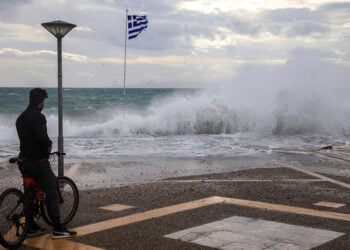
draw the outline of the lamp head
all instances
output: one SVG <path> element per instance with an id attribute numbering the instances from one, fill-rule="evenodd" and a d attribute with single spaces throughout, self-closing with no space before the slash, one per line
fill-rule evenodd
<path id="1" fill-rule="evenodd" d="M 53 35 L 57 38 L 62 38 L 71 30 L 76 27 L 76 25 L 62 21 L 58 20 L 59 21 L 55 21 L 43 23 L 41 25 Z"/>

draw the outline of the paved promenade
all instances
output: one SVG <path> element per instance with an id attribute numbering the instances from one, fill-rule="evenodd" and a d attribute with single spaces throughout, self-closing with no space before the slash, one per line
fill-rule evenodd
<path id="1" fill-rule="evenodd" d="M 289 162 L 281 161 L 279 166 L 230 171 L 224 173 L 167 178 L 161 180 L 130 184 L 111 188 L 107 187 L 80 191 L 81 199 L 78 214 L 69 226 L 78 231 L 78 237 L 67 240 L 51 240 L 50 234 L 26 240 L 22 249 L 350 249 L 350 207 L 349 201 L 350 178 L 345 176 L 321 173 L 313 170 L 319 168 L 340 166 L 345 169 L 348 164 L 346 160 L 315 156 L 309 158 L 292 156 Z M 73 165 L 65 172 L 74 179 L 84 167 L 84 164 Z"/>

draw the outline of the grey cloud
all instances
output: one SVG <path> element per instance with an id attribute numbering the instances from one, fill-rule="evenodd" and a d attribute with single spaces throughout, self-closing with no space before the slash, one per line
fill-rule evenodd
<path id="1" fill-rule="evenodd" d="M 286 9 L 282 9 L 270 10 L 264 11 L 261 15 L 263 19 L 276 23 L 281 22 L 293 22 L 297 20 L 300 21 L 312 21 L 322 19 L 322 15 L 321 13 L 317 11 L 313 11 L 307 8 L 297 8 L 299 9 L 292 8 L 288 8 Z"/>
<path id="2" fill-rule="evenodd" d="M 88 1 L 85 3 L 90 5 L 88 10 L 83 10 L 82 6 L 75 2 L 69 11 L 64 14 L 75 18 L 72 20 L 67 20 L 76 24 L 82 27 L 89 28 L 91 31 L 74 31 L 70 36 L 77 36 L 82 39 L 90 40 L 103 41 L 115 46 L 124 46 L 125 16 L 125 8 L 128 8 L 130 14 L 147 14 L 150 24 L 148 30 L 145 30 L 140 36 L 146 42 L 142 43 L 137 41 L 132 41 L 128 43 L 128 47 L 135 49 L 160 50 L 173 47 L 177 34 L 181 34 L 182 26 L 176 24 L 176 20 L 172 21 L 173 19 L 169 17 L 174 10 L 174 4 L 166 1 L 108 1 L 98 2 L 99 5 L 103 4 L 112 10 L 108 12 L 97 8 L 93 10 L 93 5 L 97 4 L 95 1 Z M 52 8 L 47 11 L 53 11 Z"/>
<path id="3" fill-rule="evenodd" d="M 241 18 L 234 16 L 229 16 L 224 20 L 225 26 L 225 27 L 230 29 L 240 34 L 256 36 L 257 35 L 263 30 L 263 26 L 261 24 L 258 20 L 250 20 Z"/>
<path id="4" fill-rule="evenodd" d="M 197 24 L 192 24 L 182 23 L 171 21 L 157 20 L 153 20 L 152 25 L 149 29 L 144 31 L 140 36 L 141 39 L 144 39 L 145 43 L 136 43 L 131 47 L 136 48 L 150 50 L 155 50 L 159 51 L 173 49 L 189 49 L 193 48 L 193 46 L 191 38 L 194 36 L 198 36 L 213 37 L 213 35 L 208 28 L 203 25 Z M 131 40 L 129 44 L 134 44 Z"/>
<path id="5" fill-rule="evenodd" d="M 3 22 L 7 23 L 17 19 L 21 10 L 23 6 L 32 4 L 33 0 L 27 0 L 29 1 L 23 0 L 1 0 L 0 3 L 0 21 Z"/>
<path id="6" fill-rule="evenodd" d="M 305 8 L 295 9 L 291 8 L 287 8 L 287 9 L 269 10 L 262 13 L 261 18 L 263 23 L 265 23 L 265 28 L 270 32 L 275 35 L 285 35 L 288 37 L 292 37 L 305 36 L 303 37 L 312 36 L 327 35 L 331 33 L 331 29 L 329 25 L 329 18 L 326 12 L 318 10 L 313 10 Z"/>
<path id="7" fill-rule="evenodd" d="M 237 33 L 250 36 L 258 36 L 263 32 L 269 32 L 275 35 L 286 35 L 287 37 L 306 36 L 310 36 L 330 33 L 331 29 L 327 25 L 323 24 L 324 16 L 323 14 L 317 11 L 312 11 L 308 9 L 293 9 L 289 8 L 287 9 L 271 10 L 263 12 L 262 14 L 254 19 L 250 19 L 237 16 L 229 16 L 224 19 L 225 26 Z"/>
<path id="8" fill-rule="evenodd" d="M 196 12 L 186 11 L 182 11 L 181 13 L 177 13 L 169 16 L 169 19 L 175 21 L 181 25 L 182 31 L 181 29 L 182 34 L 197 36 L 204 36 L 209 38 L 213 38 L 217 28 L 216 26 L 219 24 L 220 20 L 217 15 L 201 15 Z"/>
<path id="9" fill-rule="evenodd" d="M 214 39 L 215 35 L 217 32 L 217 27 L 211 24 L 207 18 L 203 15 L 195 17 L 198 14 L 190 13 L 188 15 L 185 13 L 176 13 L 174 14 L 170 14 L 166 17 L 153 16 L 152 14 L 148 14 L 149 24 L 148 29 L 142 32 L 140 36 L 145 42 L 141 43 L 132 41 L 128 42 L 132 48 L 138 49 L 155 50 L 160 51 L 174 49 L 192 49 L 194 45 L 192 42 L 193 37 L 204 37 L 208 39 Z"/>
<path id="10" fill-rule="evenodd" d="M 344 2 L 342 3 L 333 3 L 322 5 L 319 9 L 319 10 L 326 11 L 340 11 L 338 10 L 345 11 L 349 11 L 350 9 L 350 3 L 348 2 Z"/>
<path id="11" fill-rule="evenodd" d="M 157 0 L 158 1 L 150 0 L 125 0 L 121 1 L 117 0 L 114 0 L 114 5 L 118 7 L 118 9 L 123 9 L 127 8 L 131 14 L 138 14 L 138 12 L 146 12 L 150 14 L 154 13 L 156 9 L 157 14 L 158 13 L 170 13 L 176 10 L 175 6 L 176 2 L 177 1 Z"/>
<path id="12" fill-rule="evenodd" d="M 321 24 L 313 22 L 300 22 L 292 24 L 286 29 L 286 33 L 288 37 L 305 36 L 309 36 L 321 34 L 327 34 L 331 32 L 331 30 L 328 26 Z"/>
<path id="13" fill-rule="evenodd" d="M 306 83 L 315 84 L 323 84 L 329 86 L 335 81 L 348 86 L 348 77 L 349 65 L 342 67 L 327 60 L 337 57 L 336 53 L 300 47 L 291 51 L 287 62 L 283 65 L 266 65 L 250 64 L 242 66 L 235 79 L 238 83 L 243 81 L 249 84 L 254 84 L 258 82 L 262 84 L 268 84 L 273 87 L 280 87 L 284 85 L 294 86 L 297 85 L 302 85 Z"/>
<path id="14" fill-rule="evenodd" d="M 6 11 L 6 10 L 15 8 L 21 5 L 27 5 L 32 3 L 34 1 L 32 0 L 1 0 L 0 3 L 0 11 Z"/>
<path id="15" fill-rule="evenodd" d="M 333 58 L 337 58 L 338 56 L 334 53 L 330 51 L 322 51 L 320 50 L 307 48 L 299 47 L 290 52 L 290 57 L 289 61 L 321 61 L 325 59 Z"/>
<path id="16" fill-rule="evenodd" d="M 139 35 L 138 39 L 128 41 L 128 47 L 136 49 L 144 49 L 154 51 L 162 51 L 168 49 L 172 49 L 180 45 L 180 42 L 176 43 L 177 38 L 179 33 L 180 35 L 182 30 L 181 26 L 176 23 L 171 21 L 153 20 L 151 25 Z M 141 38 L 143 42 L 138 42 Z"/>

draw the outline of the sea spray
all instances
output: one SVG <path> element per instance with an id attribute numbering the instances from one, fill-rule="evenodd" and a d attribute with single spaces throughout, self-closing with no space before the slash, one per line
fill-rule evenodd
<path id="1" fill-rule="evenodd" d="M 99 122 L 89 122 L 82 124 L 81 122 L 65 119 L 64 124 L 66 135 L 76 137 L 82 136 L 99 137 L 138 134 L 142 134 L 159 136 L 164 135 L 212 134 L 231 134 L 243 131 L 251 131 L 254 127 L 253 119 L 248 119 L 250 114 L 229 105 L 226 100 L 218 97 L 213 97 L 212 93 L 205 91 L 200 93 L 185 97 L 176 95 L 160 100 L 156 100 L 146 109 L 142 111 L 116 108 L 115 109 L 103 110 L 104 118 Z M 54 116 L 50 119 L 51 123 L 55 119 Z"/>
<path id="2" fill-rule="evenodd" d="M 295 85 L 284 82 L 265 85 L 260 82 L 246 81 L 244 85 L 234 79 L 213 89 L 201 90 L 129 89 L 126 97 L 122 97 L 122 89 L 72 89 L 68 92 L 64 92 L 64 143 L 67 154 L 66 159 L 98 160 L 124 156 L 187 157 L 210 156 L 231 156 L 251 154 L 268 153 L 272 150 L 313 150 L 325 145 L 336 143 L 348 146 L 349 108 L 347 101 L 348 88 L 339 89 L 341 85 L 325 86 L 319 91 L 316 86 Z M 0 91 L 15 93 L 20 91 L 21 95 L 11 95 L 3 103 L 12 102 L 0 115 L 0 159 L 5 160 L 10 156 L 18 154 L 18 141 L 14 124 L 17 116 L 28 105 L 23 95 L 27 94 L 28 89 L 0 89 Z M 57 113 L 54 89 L 49 89 L 49 98 L 43 111 L 47 118 L 48 132 L 54 143 L 54 148 L 57 148 Z"/>
<path id="3" fill-rule="evenodd" d="M 73 89 L 66 94 L 64 105 L 64 137 L 89 138 L 109 137 L 116 138 L 120 136 L 139 135 L 159 136 L 168 135 L 233 134 L 244 132 L 251 132 L 263 134 L 293 135 L 302 134 L 348 135 L 350 124 L 350 109 L 348 100 L 349 88 L 343 84 L 326 85 L 328 84 L 282 81 L 272 81 L 272 77 L 262 76 L 260 80 L 255 81 L 247 79 L 233 79 L 221 84 L 217 88 L 204 90 L 186 90 L 166 92 L 162 90 L 161 94 L 155 90 L 129 90 L 130 97 L 124 98 L 113 90 L 107 91 L 91 89 Z M 19 106 L 12 111 L 0 115 L 0 136 L 3 141 L 17 141 L 14 122 L 21 109 Z M 49 134 L 53 137 L 57 137 L 57 110 L 53 101 L 49 99 L 47 105 L 43 112 L 46 114 Z M 23 110 L 27 105 L 24 99 L 21 104 Z M 15 90 L 11 90 L 11 98 L 15 98 L 13 94 Z M 144 95 L 149 95 L 147 101 Z M 52 92 L 50 96 L 54 100 Z"/>
<path id="4" fill-rule="evenodd" d="M 219 85 L 217 89 L 218 95 L 232 100 L 231 106 L 242 107 L 249 113 L 258 125 L 255 131 L 261 131 L 269 133 L 282 135 L 303 134 L 349 135 L 350 121 L 350 103 L 348 99 L 350 88 L 347 75 L 343 74 L 347 71 L 338 69 L 348 67 L 342 64 L 336 65 L 330 63 L 319 55 L 318 51 L 300 49 L 293 50 L 289 60 L 285 64 L 271 65 L 248 65 L 241 67 L 234 77 Z"/>
<path id="5" fill-rule="evenodd" d="M 328 134 L 332 135 L 339 134 L 344 135 L 348 133 L 349 123 L 346 106 L 338 107 L 339 99 L 337 103 L 331 101 L 332 97 L 325 93 L 321 93 L 317 91 L 310 92 L 285 88 L 277 88 L 273 91 L 265 89 L 266 96 L 259 96 L 246 90 L 237 88 L 234 95 L 228 95 L 227 91 L 210 90 L 202 91 L 186 97 L 176 95 L 152 102 L 147 108 L 141 110 L 122 108 L 111 108 L 100 111 L 105 115 L 98 120 L 94 119 L 83 122 L 68 118 L 65 119 L 66 136 L 81 136 L 104 137 L 124 135 L 141 134 L 157 136 L 166 135 L 231 134 L 242 132 L 255 132 L 265 134 L 291 135 L 296 134 Z"/>

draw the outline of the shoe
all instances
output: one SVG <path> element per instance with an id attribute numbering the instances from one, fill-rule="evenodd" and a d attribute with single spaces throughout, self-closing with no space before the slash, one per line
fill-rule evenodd
<path id="1" fill-rule="evenodd" d="M 54 230 L 52 234 L 52 238 L 55 239 L 67 238 L 71 237 L 75 237 L 77 234 L 78 233 L 74 231 L 70 231 L 63 227 L 64 228 L 60 228 L 60 230 Z"/>
<path id="2" fill-rule="evenodd" d="M 44 228 L 39 227 L 37 228 L 33 228 L 33 227 L 29 229 L 27 235 L 27 237 L 34 237 L 40 235 L 46 234 L 47 232 L 48 231 Z"/>

